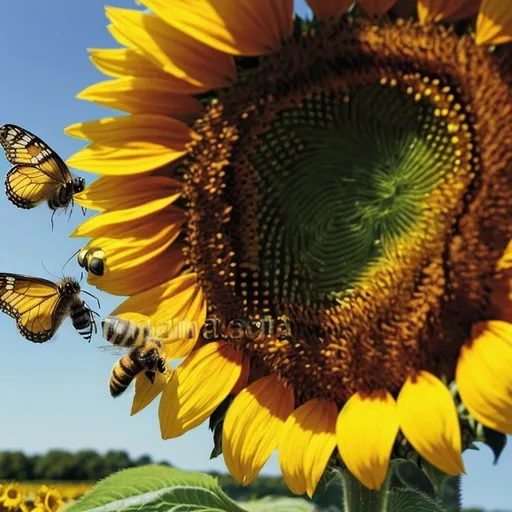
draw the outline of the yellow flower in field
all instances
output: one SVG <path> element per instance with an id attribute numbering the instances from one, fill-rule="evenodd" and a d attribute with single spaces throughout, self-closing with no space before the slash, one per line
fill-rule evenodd
<path id="1" fill-rule="evenodd" d="M 2 495 L 1 493 L 0 498 L 0 512 L 9 511 L 17 511 L 24 505 L 25 501 L 25 494 L 23 490 L 22 486 L 15 484 L 8 484 L 3 487 Z"/>
<path id="2" fill-rule="evenodd" d="M 293 0 L 142 0 L 151 13 L 108 7 L 109 30 L 123 48 L 90 50 L 93 63 L 112 79 L 86 88 L 79 97 L 129 114 L 72 125 L 66 133 L 91 142 L 68 161 L 71 166 L 102 175 L 77 197 L 78 204 L 101 212 L 78 227 L 73 236 L 92 238 L 88 245 L 102 249 L 108 270 L 103 276 L 89 275 L 89 282 L 112 294 L 130 296 L 113 314 L 134 320 L 146 314 L 154 324 L 184 321 L 205 324 L 206 310 L 225 324 L 238 318 L 246 321 L 245 330 L 232 323 L 222 337 L 176 340 L 164 354 L 170 359 L 186 358 L 172 375 L 137 379 L 132 415 L 160 395 L 159 415 L 162 438 L 174 438 L 202 423 L 230 396 L 234 398 L 223 420 L 222 450 L 230 472 L 243 485 L 252 482 L 276 448 L 284 477 L 292 492 L 312 495 L 335 449 L 347 467 L 367 488 L 379 490 L 398 447 L 398 433 L 421 457 L 451 476 L 463 472 L 461 426 L 469 413 L 482 424 L 500 432 L 512 433 L 512 293 L 512 189 L 511 48 L 497 46 L 512 40 L 512 11 L 505 0 L 419 0 L 407 19 L 398 19 L 394 0 L 360 0 L 351 19 L 346 12 L 352 0 L 308 0 L 316 18 L 309 23 L 293 19 Z M 289 332 L 257 332 L 266 316 L 289 324 Z M 457 382 L 456 399 L 445 384 Z"/>
<path id="3" fill-rule="evenodd" d="M 59 510 L 64 503 L 62 496 L 58 489 L 54 487 L 49 487 L 43 484 L 38 491 L 36 495 L 36 501 L 35 499 L 36 506 L 41 507 L 46 512 L 55 512 Z"/>

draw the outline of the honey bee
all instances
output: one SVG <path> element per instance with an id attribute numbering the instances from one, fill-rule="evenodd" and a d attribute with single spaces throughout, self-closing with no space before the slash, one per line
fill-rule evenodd
<path id="1" fill-rule="evenodd" d="M 79 265 L 87 271 L 97 276 L 103 276 L 105 271 L 106 264 L 105 263 L 105 253 L 101 249 L 97 248 L 88 248 L 86 247 L 79 251 L 77 257 Z"/>
<path id="2" fill-rule="evenodd" d="M 140 345 L 133 348 L 130 352 L 119 359 L 112 370 L 109 382 L 110 395 L 115 398 L 121 395 L 128 387 L 137 375 L 144 371 L 147 378 L 153 383 L 155 379 L 155 372 L 158 371 L 163 374 L 166 372 L 166 361 L 161 355 L 162 344 L 157 339 L 150 339 L 145 341 Z"/>
<path id="3" fill-rule="evenodd" d="M 143 327 L 132 321 L 114 316 L 106 316 L 102 322 L 103 337 L 113 345 L 101 348 L 112 351 L 121 351 L 125 349 L 132 349 L 119 359 L 112 370 L 109 382 L 110 393 L 114 397 L 120 396 L 127 388 L 136 376 L 144 371 L 147 378 L 153 383 L 155 379 L 155 372 L 166 373 L 166 363 L 162 355 L 162 342 L 158 339 L 151 337 L 149 325 Z"/>

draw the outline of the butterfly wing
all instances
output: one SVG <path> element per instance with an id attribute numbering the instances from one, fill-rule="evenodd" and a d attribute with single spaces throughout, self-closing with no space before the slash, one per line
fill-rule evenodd
<path id="1" fill-rule="evenodd" d="M 52 196 L 60 185 L 36 167 L 32 167 L 16 165 L 8 172 L 5 181 L 5 186 L 7 197 L 15 206 L 25 209 L 30 209 L 35 207 Z"/>
<path id="2" fill-rule="evenodd" d="M 14 166 L 6 176 L 6 192 L 8 197 L 16 206 L 27 209 L 33 208 L 43 201 L 49 199 L 58 187 L 72 180 L 71 173 L 61 158 L 43 141 L 35 135 L 20 127 L 8 124 L 0 127 L 0 143 L 4 149 L 6 157 Z"/>
<path id="3" fill-rule="evenodd" d="M 39 278 L 14 274 L 0 273 L 0 310 L 16 319 L 17 326 L 21 334 L 30 341 L 40 343 L 46 342 L 53 336 L 65 316 L 60 313 L 64 307 L 63 298 L 59 295 L 57 285 L 51 281 Z"/>

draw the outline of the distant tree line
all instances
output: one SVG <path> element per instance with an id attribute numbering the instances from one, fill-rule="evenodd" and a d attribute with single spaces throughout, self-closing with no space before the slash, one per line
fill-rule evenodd
<path id="1" fill-rule="evenodd" d="M 93 450 L 82 450 L 74 453 L 61 450 L 50 450 L 46 454 L 30 456 L 19 451 L 9 452 L 0 452 L 0 480 L 29 481 L 33 480 L 40 481 L 56 480 L 65 481 L 96 481 L 120 470 L 155 463 L 151 457 L 146 455 L 133 459 L 124 451 L 110 450 L 104 454 L 100 454 Z M 170 466 L 169 462 L 163 461 L 157 463 Z"/>

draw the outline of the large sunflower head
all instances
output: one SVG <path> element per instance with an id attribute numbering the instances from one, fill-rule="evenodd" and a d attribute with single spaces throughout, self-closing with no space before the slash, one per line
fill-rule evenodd
<path id="1" fill-rule="evenodd" d="M 89 281 L 108 293 L 131 296 L 112 313 L 133 320 L 148 316 L 154 324 L 194 322 L 203 327 L 199 337 L 175 338 L 165 346 L 168 359 L 186 358 L 171 376 L 157 375 L 155 381 L 137 379 L 132 415 L 161 394 L 159 414 L 163 439 L 177 437 L 210 417 L 230 473 L 243 484 L 250 483 L 276 448 L 285 480 L 294 492 L 312 494 L 333 452 L 367 488 L 380 489 L 390 463 L 405 445 L 450 476 L 463 472 L 461 451 L 472 438 L 474 421 L 499 432 L 512 433 L 511 363 L 512 357 L 511 293 L 512 185 L 511 65 L 512 13 L 504 0 L 420 0 L 414 10 L 409 2 L 362 0 L 347 13 L 351 0 L 308 0 L 315 15 L 312 20 L 293 19 L 293 0 L 143 0 L 150 13 L 107 7 L 110 31 L 123 48 L 90 50 L 93 63 L 113 79 L 88 87 L 78 96 L 129 114 L 73 125 L 66 132 L 91 142 L 68 161 L 71 166 L 103 175 L 76 198 L 80 204 L 101 212 L 77 228 L 73 236 L 93 238 L 88 245 L 103 252 L 107 271 L 101 276 L 89 274 Z"/>

